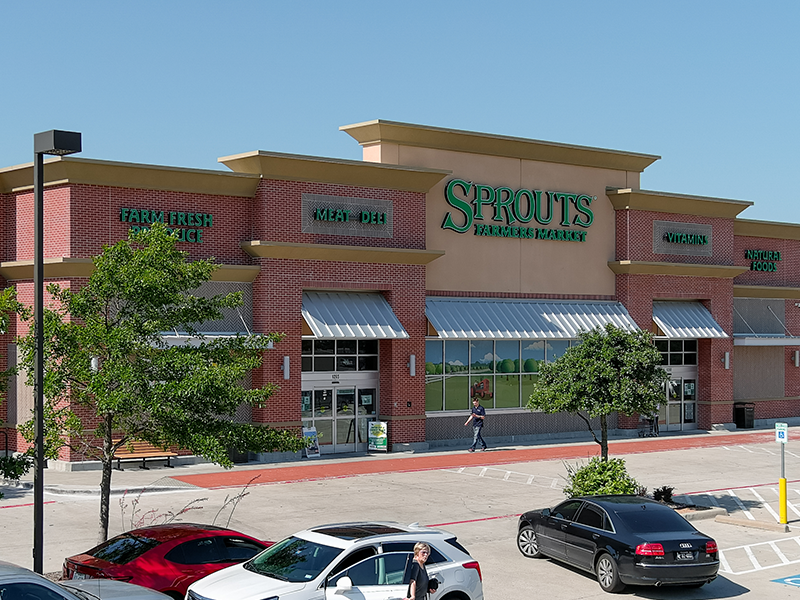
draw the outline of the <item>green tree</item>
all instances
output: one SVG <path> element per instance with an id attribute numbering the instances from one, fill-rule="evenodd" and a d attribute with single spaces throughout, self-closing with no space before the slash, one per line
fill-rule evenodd
<path id="1" fill-rule="evenodd" d="M 586 424 L 595 442 L 600 445 L 602 461 L 608 460 L 608 417 L 611 413 L 653 415 L 664 398 L 664 386 L 669 376 L 661 367 L 661 355 L 652 343 L 652 335 L 645 331 L 628 332 L 609 324 L 604 327 L 579 334 L 581 344 L 570 347 L 557 361 L 540 366 L 540 375 L 527 405 L 530 410 L 542 410 L 547 413 L 568 412 L 577 414 Z M 600 439 L 592 427 L 590 419 L 600 417 Z"/>
<path id="2" fill-rule="evenodd" d="M 252 335 L 211 339 L 198 334 L 199 323 L 221 319 L 223 309 L 240 307 L 243 299 L 239 293 L 203 298 L 192 294 L 218 268 L 213 259 L 189 261 L 187 253 L 176 249 L 177 237 L 169 235 L 163 225 L 154 224 L 151 230 L 132 234 L 92 259 L 95 268 L 86 285 L 75 290 L 50 284 L 47 289 L 54 302 L 44 313 L 44 383 L 47 456 L 55 457 L 64 445 L 102 463 L 99 541 L 107 540 L 113 454 L 132 440 L 142 440 L 163 448 L 174 444 L 228 468 L 233 466 L 229 456 L 230 449 L 257 451 L 298 451 L 305 443 L 294 433 L 234 422 L 233 415 L 240 404 L 262 405 L 277 388 L 273 383 L 249 390 L 242 383 L 250 372 L 260 366 L 266 349 L 283 338 L 282 334 Z M 33 328 L 20 340 L 21 362 L 32 384 L 35 340 Z M 162 338 L 165 332 L 183 331 L 194 338 L 192 344 L 171 346 Z M 22 428 L 30 441 L 33 433 L 32 421 Z M 29 310 L 20 316 L 30 320 Z"/>

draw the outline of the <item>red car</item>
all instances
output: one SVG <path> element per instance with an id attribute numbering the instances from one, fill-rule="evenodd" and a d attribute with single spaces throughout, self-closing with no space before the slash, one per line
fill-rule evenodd
<path id="1" fill-rule="evenodd" d="M 274 543 L 261 541 L 236 531 L 208 525 L 178 523 L 165 525 L 157 525 L 133 530 L 116 536 L 88 551 L 65 559 L 62 579 L 108 578 L 136 584 L 162 592 L 177 599 L 183 599 L 190 584 L 211 573 L 251 558 Z"/>

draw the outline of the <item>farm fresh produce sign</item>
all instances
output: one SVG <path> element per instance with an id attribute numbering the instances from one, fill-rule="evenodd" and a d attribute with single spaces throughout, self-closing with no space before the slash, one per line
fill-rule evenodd
<path id="1" fill-rule="evenodd" d="M 532 221 L 539 225 L 557 224 L 568 228 L 574 225 L 587 230 L 592 225 L 594 218 L 590 206 L 595 198 L 590 195 L 525 189 L 514 190 L 506 186 L 494 187 L 470 182 L 460 179 L 453 179 L 445 187 L 445 199 L 454 210 L 445 215 L 442 228 L 464 233 L 472 230 L 474 235 L 483 236 L 585 242 L 587 233 L 583 230 L 543 227 L 531 227 L 526 225 Z M 477 222 L 486 220 L 490 222 Z"/>

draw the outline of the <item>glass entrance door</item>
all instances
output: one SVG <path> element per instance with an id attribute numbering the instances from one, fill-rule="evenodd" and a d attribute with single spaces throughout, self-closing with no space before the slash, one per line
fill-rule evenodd
<path id="1" fill-rule="evenodd" d="M 666 408 L 662 407 L 662 417 L 666 422 L 666 430 L 684 430 L 697 429 L 696 414 L 697 391 L 696 384 L 696 374 L 689 377 L 679 377 L 674 372 L 666 387 Z"/>
<path id="2" fill-rule="evenodd" d="M 377 419 L 377 403 L 376 388 L 338 387 L 318 387 L 311 390 L 303 390 L 301 398 L 301 411 L 303 427 L 316 427 L 320 453 L 339 453 L 367 450 L 368 434 L 368 422 Z"/>

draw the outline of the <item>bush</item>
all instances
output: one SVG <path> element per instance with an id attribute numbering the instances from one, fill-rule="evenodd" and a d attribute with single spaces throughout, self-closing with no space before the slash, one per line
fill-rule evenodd
<path id="1" fill-rule="evenodd" d="M 4 456 L 0 457 L 0 477 L 13 481 L 18 481 L 22 476 L 28 472 L 32 465 L 32 460 L 29 456 L 23 455 L 12 456 Z"/>
<path id="2" fill-rule="evenodd" d="M 569 497 L 592 495 L 617 494 L 636 494 L 641 488 L 640 484 L 627 473 L 624 459 L 615 458 L 604 461 L 599 457 L 594 457 L 584 466 L 566 464 L 568 475 L 568 484 L 563 491 Z"/>
<path id="3" fill-rule="evenodd" d="M 653 497 L 656 501 L 668 503 L 672 503 L 673 497 L 674 487 L 664 485 L 660 488 L 655 488 L 653 491 Z"/>

